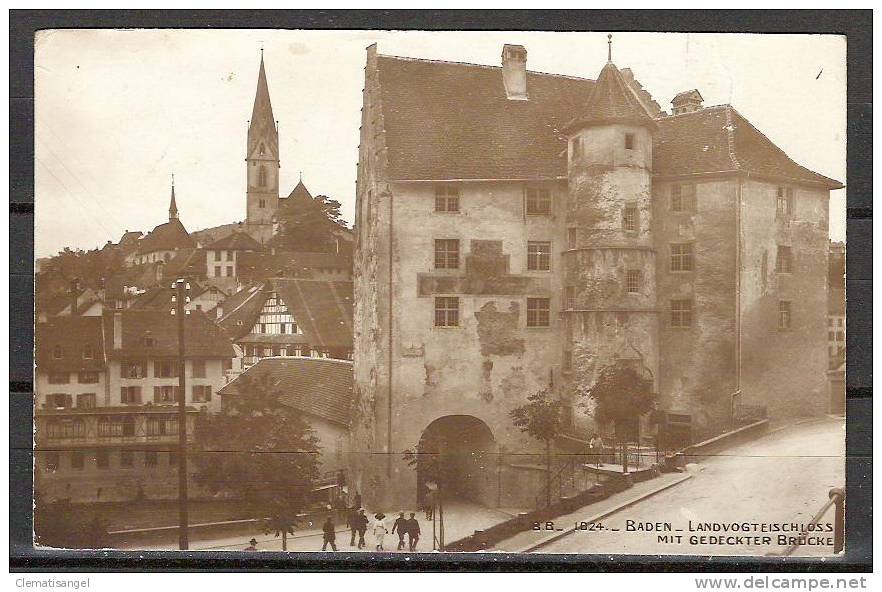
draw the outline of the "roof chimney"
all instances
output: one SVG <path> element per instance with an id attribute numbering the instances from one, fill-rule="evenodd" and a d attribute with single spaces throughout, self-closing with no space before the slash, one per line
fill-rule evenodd
<path id="1" fill-rule="evenodd" d="M 115 312 L 113 315 L 113 349 L 117 350 L 122 349 L 122 318 L 123 316 L 121 312 Z"/>
<path id="2" fill-rule="evenodd" d="M 506 92 L 507 98 L 511 100 L 528 100 L 527 87 L 526 72 L 527 50 L 521 45 L 504 44 L 502 55 L 502 67 L 503 81 Z"/>
<path id="3" fill-rule="evenodd" d="M 678 93 L 671 101 L 672 107 L 672 114 L 675 115 L 697 111 L 703 109 L 703 98 L 697 89 L 690 90 Z"/>
<path id="4" fill-rule="evenodd" d="M 78 279 L 73 279 L 70 283 L 69 293 L 70 297 L 70 316 L 76 316 L 78 312 Z"/>

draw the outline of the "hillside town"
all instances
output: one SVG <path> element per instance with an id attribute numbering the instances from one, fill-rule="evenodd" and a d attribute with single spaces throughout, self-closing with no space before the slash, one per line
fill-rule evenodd
<path id="1" fill-rule="evenodd" d="M 505 44 L 499 67 L 384 55 L 374 43 L 366 49 L 354 221 L 343 221 L 337 196 L 313 195 L 302 177 L 290 191 L 280 186 L 280 140 L 268 69 L 285 67 L 284 58 L 260 54 L 245 146 L 244 219 L 205 229 L 179 212 L 186 199 L 169 171 L 168 208 L 154 228 L 132 229 L 92 251 L 68 250 L 37 261 L 35 284 L 35 492 L 38 526 L 76 506 L 81 521 L 46 529 L 47 546 L 235 549 L 334 550 L 520 550 L 504 543 L 524 528 L 523 516 L 575 509 L 633 487 L 684 479 L 689 448 L 732 434 L 764 433 L 770 426 L 814 417 L 840 422 L 845 412 L 845 245 L 829 240 L 829 195 L 845 185 L 795 162 L 731 105 L 706 105 L 699 89 L 687 88 L 672 97 L 654 97 L 629 68 L 615 64 L 610 39 L 606 63 L 593 79 L 530 71 L 526 46 Z"/>

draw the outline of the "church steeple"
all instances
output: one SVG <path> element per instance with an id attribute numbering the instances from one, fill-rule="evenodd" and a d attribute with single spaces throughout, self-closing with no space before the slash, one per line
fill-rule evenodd
<path id="1" fill-rule="evenodd" d="M 169 210 L 169 221 L 175 220 L 179 218 L 178 207 L 177 209 L 175 194 L 174 178 L 174 174 L 172 174 L 171 194 Z"/>
<path id="2" fill-rule="evenodd" d="M 256 90 L 247 137 L 246 172 L 247 187 L 246 194 L 246 220 L 253 238 L 264 244 L 272 235 L 272 222 L 279 205 L 279 150 L 278 127 L 273 114 L 263 54 L 262 49 Z"/>

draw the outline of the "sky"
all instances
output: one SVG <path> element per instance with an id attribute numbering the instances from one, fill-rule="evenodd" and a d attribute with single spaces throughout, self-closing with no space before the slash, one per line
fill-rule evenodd
<path id="1" fill-rule="evenodd" d="M 58 30 L 37 32 L 35 61 L 36 208 L 35 251 L 38 257 L 51 255 L 66 247 L 88 249 L 118 240 L 126 230 L 148 231 L 167 220 L 171 175 L 175 175 L 176 196 L 182 222 L 190 231 L 245 219 L 245 137 L 254 97 L 262 46 L 275 118 L 279 120 L 281 169 L 280 194 L 287 195 L 301 177 L 313 195 L 325 194 L 341 202 L 344 218 L 352 224 L 366 46 L 376 42 L 380 54 L 499 65 L 503 43 L 518 43 L 528 48 L 528 69 L 595 79 L 607 58 L 606 32 L 452 32 L 146 29 L 142 30 Z M 707 105 L 730 103 L 799 164 L 846 183 L 846 38 L 828 35 L 794 35 L 614 33 L 612 58 L 620 68 L 628 67 L 664 110 L 677 92 L 698 87 Z M 831 193 L 830 234 L 833 240 L 845 239 L 845 189 Z"/>

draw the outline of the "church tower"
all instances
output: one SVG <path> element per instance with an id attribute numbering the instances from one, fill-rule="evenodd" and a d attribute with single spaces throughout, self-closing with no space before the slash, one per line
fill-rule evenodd
<path id="1" fill-rule="evenodd" d="M 566 329 L 562 338 L 573 390 L 580 391 L 592 386 L 598 375 L 608 365 L 625 364 L 658 383 L 658 313 L 656 303 L 656 256 L 652 236 L 651 213 L 651 186 L 653 135 L 656 125 L 623 74 L 611 60 L 611 45 L 609 59 L 600 73 L 584 109 L 566 128 L 569 143 L 568 158 L 569 207 L 567 213 L 567 249 L 564 256 L 564 313 Z"/>
<path id="2" fill-rule="evenodd" d="M 169 209 L 169 222 L 179 218 L 179 214 L 178 209 L 176 203 L 175 192 L 174 179 L 174 175 L 172 175 L 171 192 L 170 204 Z"/>
<path id="3" fill-rule="evenodd" d="M 279 153 L 278 130 L 273 114 L 263 58 L 262 50 L 257 86 L 252 115 L 248 128 L 246 161 L 247 173 L 247 215 L 246 222 L 249 234 L 261 243 L 265 243 L 271 238 L 273 229 L 273 220 L 279 205 Z"/>

